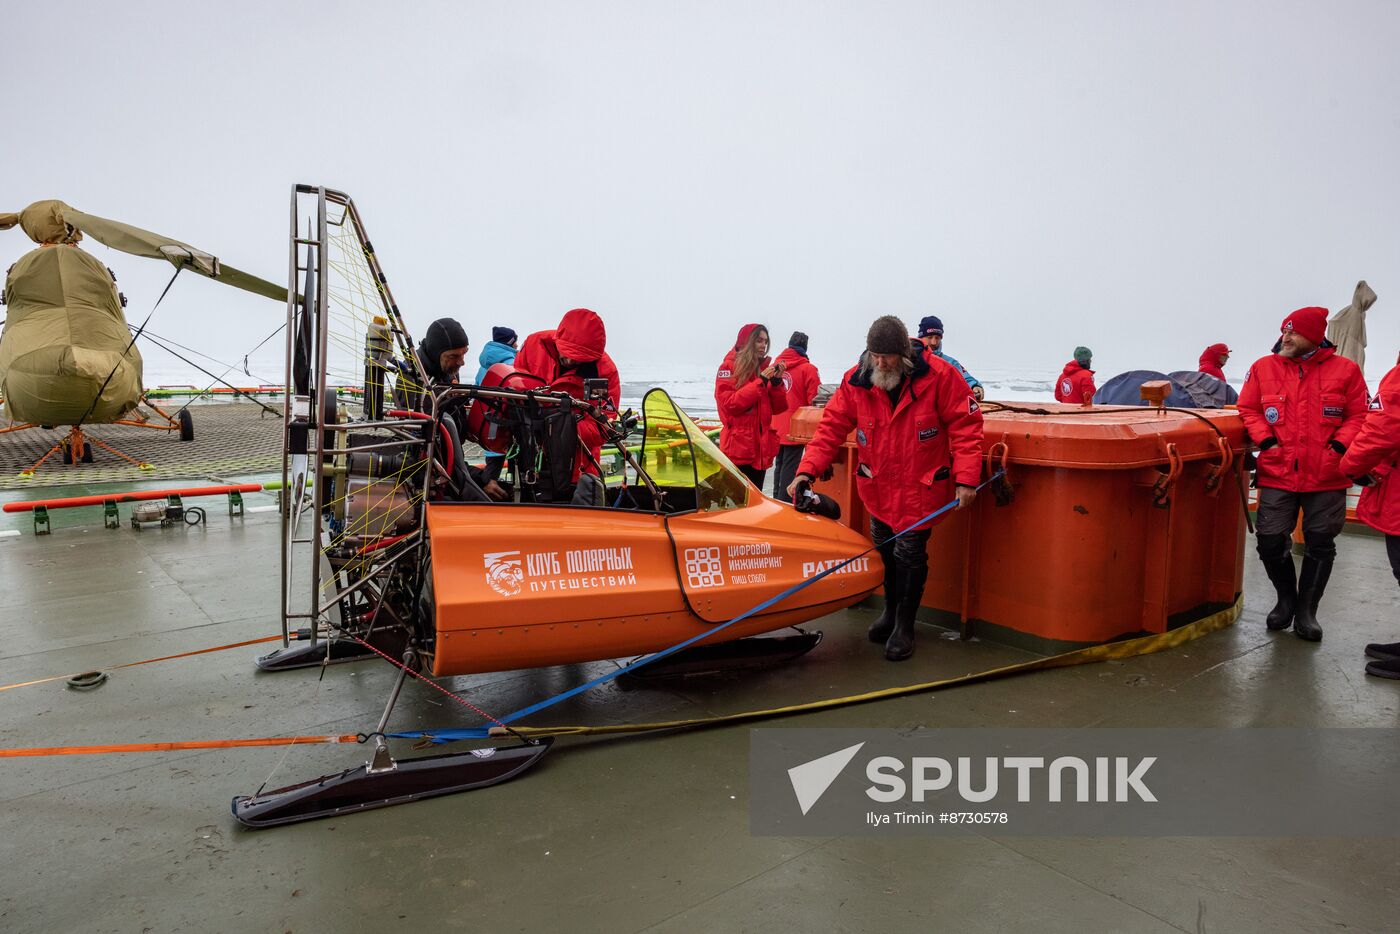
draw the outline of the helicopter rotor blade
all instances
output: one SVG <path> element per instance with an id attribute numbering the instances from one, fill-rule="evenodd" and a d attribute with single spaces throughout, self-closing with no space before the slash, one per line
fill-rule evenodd
<path id="1" fill-rule="evenodd" d="M 224 264 L 215 256 L 181 241 L 123 223 L 89 214 L 64 206 L 62 213 L 64 223 L 79 230 L 108 247 L 133 255 L 166 260 L 178 267 L 186 267 L 202 275 L 231 286 L 283 302 L 287 301 L 287 289 Z"/>

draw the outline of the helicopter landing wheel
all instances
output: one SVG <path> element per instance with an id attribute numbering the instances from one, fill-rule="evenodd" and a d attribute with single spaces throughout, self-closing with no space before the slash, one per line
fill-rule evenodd
<path id="1" fill-rule="evenodd" d="M 177 415 L 177 420 L 179 424 L 179 435 L 180 441 L 185 442 L 190 441 L 194 439 L 194 434 L 191 413 L 187 410 L 181 410 Z"/>
<path id="2" fill-rule="evenodd" d="M 90 443 L 84 441 L 81 453 L 77 459 L 83 463 L 92 463 L 93 459 L 92 448 Z M 62 450 L 62 463 L 66 465 L 71 465 L 75 462 L 72 444 L 64 444 Z"/>

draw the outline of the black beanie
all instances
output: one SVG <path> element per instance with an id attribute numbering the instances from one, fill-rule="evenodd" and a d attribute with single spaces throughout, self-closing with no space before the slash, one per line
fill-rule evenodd
<path id="1" fill-rule="evenodd" d="M 867 349 L 870 353 L 909 355 L 911 347 L 907 328 L 900 319 L 894 316 L 886 315 L 875 320 L 868 331 L 867 338 Z"/>
<path id="2" fill-rule="evenodd" d="M 806 333 L 799 331 L 794 331 L 789 339 L 788 346 L 806 352 L 808 348 L 809 337 Z"/>
<path id="3" fill-rule="evenodd" d="M 431 323 L 419 345 L 420 355 L 422 362 L 430 377 L 436 379 L 442 379 L 444 375 L 439 366 L 440 356 L 443 352 L 454 348 L 467 347 L 469 342 L 465 330 L 454 318 L 440 318 Z"/>

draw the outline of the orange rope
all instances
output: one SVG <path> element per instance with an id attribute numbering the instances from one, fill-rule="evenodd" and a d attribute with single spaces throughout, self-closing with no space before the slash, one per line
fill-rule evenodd
<path id="1" fill-rule="evenodd" d="M 282 635 L 273 635 L 224 645 L 118 665 L 108 669 L 88 669 L 91 670 L 117 670 L 160 662 L 264 643 L 281 639 Z M 22 687 L 48 683 L 59 680 L 65 680 L 87 672 L 78 672 L 70 674 L 59 675 L 36 680 L 0 686 L 0 692 Z"/>
<path id="2" fill-rule="evenodd" d="M 0 749 L 0 758 L 147 752 L 157 752 L 206 749 L 348 743 L 360 742 L 358 733 L 337 735 L 307 736 L 291 738 L 255 738 L 251 739 L 148 743 L 117 745 L 50 747 L 43 748 Z"/>

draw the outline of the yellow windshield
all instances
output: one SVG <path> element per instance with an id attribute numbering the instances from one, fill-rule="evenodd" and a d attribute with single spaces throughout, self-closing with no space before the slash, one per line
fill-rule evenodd
<path id="1" fill-rule="evenodd" d="M 710 439 L 685 413 L 678 408 L 664 390 L 654 388 L 644 398 L 645 431 L 641 463 L 657 485 L 666 488 L 682 488 L 694 491 L 696 509 L 701 512 L 739 508 L 747 505 L 750 487 L 743 476 Z"/>

